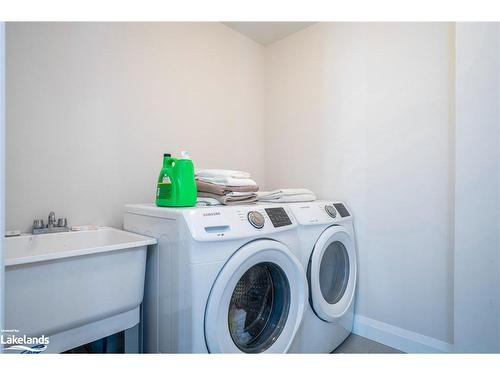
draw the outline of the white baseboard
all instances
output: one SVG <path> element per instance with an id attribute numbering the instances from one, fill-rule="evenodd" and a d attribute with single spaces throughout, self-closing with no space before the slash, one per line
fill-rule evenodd
<path id="1" fill-rule="evenodd" d="M 382 322 L 359 315 L 355 315 L 354 322 L 353 333 L 392 347 L 407 353 L 449 353 L 453 352 L 453 345 L 443 341 L 411 331 L 407 330 Z"/>

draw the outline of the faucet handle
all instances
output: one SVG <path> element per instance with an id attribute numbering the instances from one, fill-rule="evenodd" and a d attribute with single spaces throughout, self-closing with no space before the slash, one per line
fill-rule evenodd
<path id="1" fill-rule="evenodd" d="M 65 218 L 59 218 L 57 224 L 58 227 L 66 227 L 67 225 L 67 219 Z"/>
<path id="2" fill-rule="evenodd" d="M 44 224 L 42 219 L 35 219 L 33 223 L 33 229 L 40 229 L 44 228 Z"/>

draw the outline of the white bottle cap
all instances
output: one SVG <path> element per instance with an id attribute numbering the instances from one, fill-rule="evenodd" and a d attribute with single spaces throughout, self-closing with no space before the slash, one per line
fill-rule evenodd
<path id="1" fill-rule="evenodd" d="M 181 151 L 181 159 L 191 159 L 190 156 L 189 152 L 187 151 Z"/>

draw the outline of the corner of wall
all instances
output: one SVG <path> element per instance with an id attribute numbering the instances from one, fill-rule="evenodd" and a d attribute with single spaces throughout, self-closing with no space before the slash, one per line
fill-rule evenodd
<path id="1" fill-rule="evenodd" d="M 455 166 L 456 153 L 455 144 L 456 112 L 456 23 L 452 21 L 449 25 L 449 88 L 449 154 L 448 158 L 449 164 L 449 174 L 448 211 L 449 222 L 448 227 L 448 249 L 449 253 L 448 262 L 448 281 L 450 286 L 449 301 L 451 308 L 451 314 L 449 318 L 448 327 L 450 334 L 449 341 L 454 344 L 454 274 L 455 252 L 455 177 L 456 173 Z"/>
<path id="2" fill-rule="evenodd" d="M 0 21 L 0 150 L 6 150 L 5 149 L 5 71 L 5 24 Z M 0 234 L 3 238 L 5 227 L 4 213 L 5 191 L 5 151 L 0 152 Z M 0 241 L 0 332 L 4 326 L 4 276 L 3 253 L 3 241 Z M 0 342 L 0 351 L 3 345 Z"/>

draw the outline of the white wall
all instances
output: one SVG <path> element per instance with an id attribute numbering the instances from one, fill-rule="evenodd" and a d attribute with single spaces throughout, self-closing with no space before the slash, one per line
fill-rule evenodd
<path id="1" fill-rule="evenodd" d="M 47 220 L 48 211 L 54 210 L 58 216 L 68 217 L 70 224 L 94 223 L 121 227 L 123 205 L 128 202 L 153 201 L 157 175 L 160 171 L 163 152 L 179 153 L 183 149 L 190 150 L 196 166 L 242 169 L 250 171 L 258 182 L 264 183 L 263 160 L 263 47 L 219 23 L 114 23 L 8 23 L 7 28 L 7 229 L 29 230 L 35 216 Z"/>
<path id="2" fill-rule="evenodd" d="M 499 114 L 500 100 L 500 30 L 498 24 L 459 23 L 456 27 L 456 132 L 455 259 L 455 314 L 454 318 L 455 336 L 455 350 L 459 352 L 500 352 L 500 202 L 500 118 Z"/>
<path id="3" fill-rule="evenodd" d="M 413 350 L 426 350 L 426 344 L 444 351 L 453 338 L 453 303 L 452 202 L 450 198 L 453 189 L 452 158 L 451 84 L 450 25 L 442 23 L 332 24 L 325 23 L 312 26 L 266 48 L 266 138 L 267 184 L 269 188 L 307 186 L 322 198 L 346 200 L 355 215 L 359 256 L 359 290 L 356 311 L 359 321 L 387 329 L 397 335 L 408 335 L 421 341 L 423 345 Z M 402 345 L 402 350 L 416 348 Z"/>

